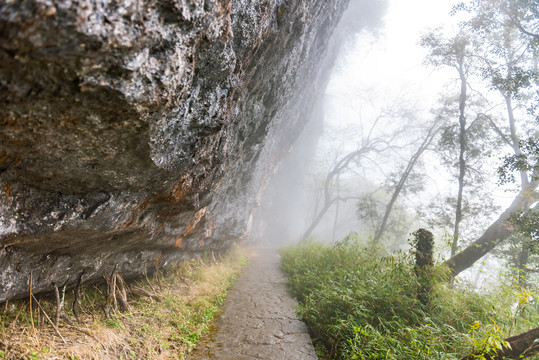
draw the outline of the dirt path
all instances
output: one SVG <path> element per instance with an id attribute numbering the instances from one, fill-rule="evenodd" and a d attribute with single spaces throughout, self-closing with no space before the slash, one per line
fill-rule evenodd
<path id="1" fill-rule="evenodd" d="M 200 342 L 197 348 L 188 359 L 193 360 L 213 359 L 218 360 L 250 360 L 255 359 L 278 360 L 313 360 L 317 358 L 308 333 L 305 324 L 299 320 L 293 308 L 297 303 L 287 290 L 287 279 L 280 269 L 280 259 L 275 249 L 255 249 L 250 267 L 244 271 L 230 291 L 223 307 L 224 312 L 216 323 L 215 331 L 210 331 L 207 337 Z"/>

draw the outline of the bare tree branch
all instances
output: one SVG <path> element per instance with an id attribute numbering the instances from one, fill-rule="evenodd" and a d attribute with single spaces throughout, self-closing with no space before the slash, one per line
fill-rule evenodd
<path id="1" fill-rule="evenodd" d="M 415 165 L 420 157 L 430 144 L 439 130 L 440 129 L 439 125 L 436 121 L 429 129 L 420 146 L 419 147 L 409 160 L 407 165 L 393 192 L 392 196 L 386 207 L 384 215 L 380 224 L 376 230 L 373 242 L 378 242 L 386 230 L 388 224 L 388 220 L 394 205 L 407 180 L 415 166 Z"/>

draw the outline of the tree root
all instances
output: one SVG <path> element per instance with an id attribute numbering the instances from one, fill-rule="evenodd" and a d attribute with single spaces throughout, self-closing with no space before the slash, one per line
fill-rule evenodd
<path id="1" fill-rule="evenodd" d="M 539 354 L 539 326 L 526 332 L 506 338 L 504 341 L 508 343 L 510 346 L 505 346 L 494 354 L 483 354 L 484 358 L 488 360 L 517 359 L 524 358 Z M 471 360 L 477 358 L 474 356 L 479 354 L 475 353 L 469 355 L 461 360 Z"/>

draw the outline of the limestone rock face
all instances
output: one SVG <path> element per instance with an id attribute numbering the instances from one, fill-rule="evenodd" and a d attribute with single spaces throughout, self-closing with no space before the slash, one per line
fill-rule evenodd
<path id="1" fill-rule="evenodd" d="M 197 251 L 224 249 L 247 234 L 253 209 L 268 177 L 302 129 L 317 91 L 319 74 L 332 31 L 347 4 L 347 0 L 105 0 L 7 0 L 0 3 L 0 301 L 28 295 L 31 272 L 33 292 L 51 291 L 53 284 L 73 286 L 81 276 L 84 281 L 97 280 L 115 267 L 125 276 L 133 276 L 179 260 Z"/>

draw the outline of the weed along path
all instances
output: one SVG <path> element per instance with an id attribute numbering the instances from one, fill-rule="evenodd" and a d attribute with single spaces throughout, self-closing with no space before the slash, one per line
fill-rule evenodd
<path id="1" fill-rule="evenodd" d="M 216 322 L 214 327 L 198 345 L 187 359 L 194 360 L 202 360 L 206 359 L 221 360 L 248 360 L 255 359 L 278 360 L 309 360 L 317 358 L 305 325 L 297 316 L 294 309 L 297 303 L 287 289 L 287 279 L 280 269 L 280 258 L 276 249 L 259 248 L 254 250 L 251 265 L 243 272 L 230 290 L 223 306 L 223 313 Z"/>

